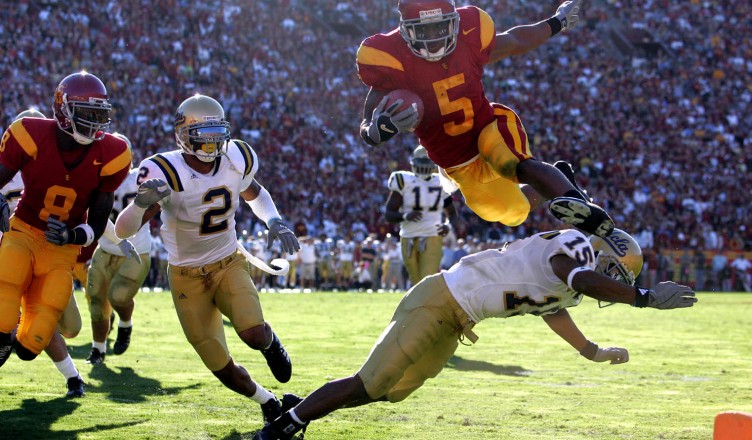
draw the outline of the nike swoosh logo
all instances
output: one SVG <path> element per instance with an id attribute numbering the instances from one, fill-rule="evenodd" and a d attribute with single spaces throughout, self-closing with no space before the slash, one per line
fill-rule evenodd
<path id="1" fill-rule="evenodd" d="M 386 132 L 391 133 L 395 133 L 395 132 L 387 128 L 385 124 L 381 124 L 380 127 L 380 129 Z"/>
<path id="2" fill-rule="evenodd" d="M 102 165 L 102 162 L 99 161 L 95 159 L 93 162 L 94 167 L 95 166 Z"/>
<path id="3" fill-rule="evenodd" d="M 475 30 L 478 27 L 474 27 L 468 30 L 463 30 L 463 35 L 467 35 Z"/>

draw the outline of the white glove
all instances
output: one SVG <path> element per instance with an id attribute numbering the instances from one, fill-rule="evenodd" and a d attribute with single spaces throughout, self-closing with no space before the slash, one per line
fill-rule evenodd
<path id="1" fill-rule="evenodd" d="M 387 108 L 386 107 L 389 98 L 385 95 L 373 111 L 371 122 L 367 132 L 369 138 L 376 144 L 386 141 L 398 133 L 402 132 L 413 131 L 418 123 L 419 115 L 416 106 L 412 105 L 405 109 L 395 114 L 396 110 L 402 105 L 403 101 L 401 98 L 395 101 Z"/>
<path id="2" fill-rule="evenodd" d="M 141 208 L 148 208 L 166 197 L 170 194 L 171 190 L 163 180 L 159 179 L 148 179 L 139 186 L 137 195 L 134 200 L 134 203 Z"/>
<path id="3" fill-rule="evenodd" d="M 599 348 L 595 356 L 591 360 L 595 362 L 601 362 L 610 361 L 611 364 L 619 364 L 628 362 L 629 356 L 627 349 L 623 348 L 615 347 L 609 347 L 605 348 Z"/>
<path id="4" fill-rule="evenodd" d="M 580 0 L 569 0 L 571 1 L 566 1 L 559 6 L 554 16 L 556 18 L 561 22 L 561 31 L 566 31 L 575 27 L 579 20 L 579 16 L 578 15 Z"/>
<path id="5" fill-rule="evenodd" d="M 117 245 L 120 250 L 124 254 L 126 258 L 135 259 L 140 265 L 142 262 L 141 258 L 134 246 L 130 241 L 126 239 L 127 240 L 121 240 Z"/>

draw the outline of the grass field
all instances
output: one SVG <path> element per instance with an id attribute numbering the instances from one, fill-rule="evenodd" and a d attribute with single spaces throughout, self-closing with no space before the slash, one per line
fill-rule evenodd
<path id="1" fill-rule="evenodd" d="M 585 334 L 599 344 L 621 346 L 630 349 L 630 362 L 622 365 L 595 364 L 582 358 L 547 328 L 540 318 L 529 316 L 483 322 L 475 329 L 481 340 L 473 347 L 461 346 L 445 371 L 401 404 L 380 403 L 336 412 L 310 425 L 307 440 L 402 439 L 711 439 L 715 414 L 727 410 L 752 411 L 752 294 L 705 294 L 693 309 L 665 311 L 631 308 L 622 304 L 599 310 L 595 301 L 588 299 L 570 312 Z M 88 310 L 83 305 L 84 328 L 77 339 L 68 341 L 72 357 L 88 385 L 84 399 L 66 400 L 64 381 L 45 354 L 31 362 L 21 362 L 14 354 L 0 371 L 0 438 L 155 439 L 250 439 L 261 426 L 261 414 L 257 404 L 224 388 L 205 368 L 182 335 L 169 294 L 141 292 L 138 297 L 133 341 L 128 352 L 121 356 L 108 354 L 105 365 L 94 367 L 83 363 L 91 345 Z M 231 354 L 262 384 L 279 395 L 289 391 L 303 396 L 327 381 L 352 374 L 360 366 L 402 295 L 398 294 L 317 293 L 311 294 L 261 294 L 266 316 L 287 347 L 294 364 L 293 379 L 282 386 L 273 379 L 260 354 L 242 345 L 230 327 L 226 327 Z M 79 305 L 86 304 L 78 292 Z"/>

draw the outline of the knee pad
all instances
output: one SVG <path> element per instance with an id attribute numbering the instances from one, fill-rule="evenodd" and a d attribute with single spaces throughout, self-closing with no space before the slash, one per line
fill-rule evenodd
<path id="1" fill-rule="evenodd" d="M 19 341 L 15 341 L 14 347 L 17 355 L 21 360 L 26 361 L 30 361 L 36 358 L 38 354 L 34 353 L 28 349 L 23 346 Z"/>

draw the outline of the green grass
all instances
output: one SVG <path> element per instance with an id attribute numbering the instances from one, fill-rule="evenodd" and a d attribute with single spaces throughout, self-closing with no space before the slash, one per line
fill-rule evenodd
<path id="1" fill-rule="evenodd" d="M 602 310 L 589 298 L 570 312 L 584 333 L 599 344 L 628 347 L 631 361 L 622 365 L 595 364 L 585 360 L 547 328 L 541 319 L 531 316 L 485 321 L 474 329 L 481 339 L 474 347 L 461 346 L 447 368 L 404 402 L 397 404 L 380 403 L 339 411 L 310 425 L 307 440 L 399 439 L 711 439 L 715 414 L 728 410 L 752 411 L 752 296 L 743 294 L 700 294 L 700 302 L 691 310 L 662 311 L 617 305 Z M 32 362 L 21 362 L 14 354 L 0 370 L 0 438 L 154 439 L 250 439 L 261 426 L 261 414 L 257 404 L 224 388 L 205 368 L 182 334 L 168 293 L 142 293 L 138 297 L 133 342 L 128 352 L 120 357 L 109 353 L 103 366 L 91 367 L 83 362 L 90 348 L 89 315 L 83 305 L 84 328 L 77 339 L 68 341 L 75 362 L 88 385 L 86 398 L 66 400 L 64 381 L 45 354 Z M 281 386 L 271 376 L 260 354 L 244 346 L 229 327 L 225 327 L 231 354 L 262 384 L 276 393 L 293 392 L 303 396 L 329 380 L 352 374 L 362 363 L 400 298 L 399 294 L 316 293 L 312 294 L 261 294 L 266 316 L 288 349 L 294 364 L 293 380 Z M 86 304 L 78 292 L 79 305 Z"/>

